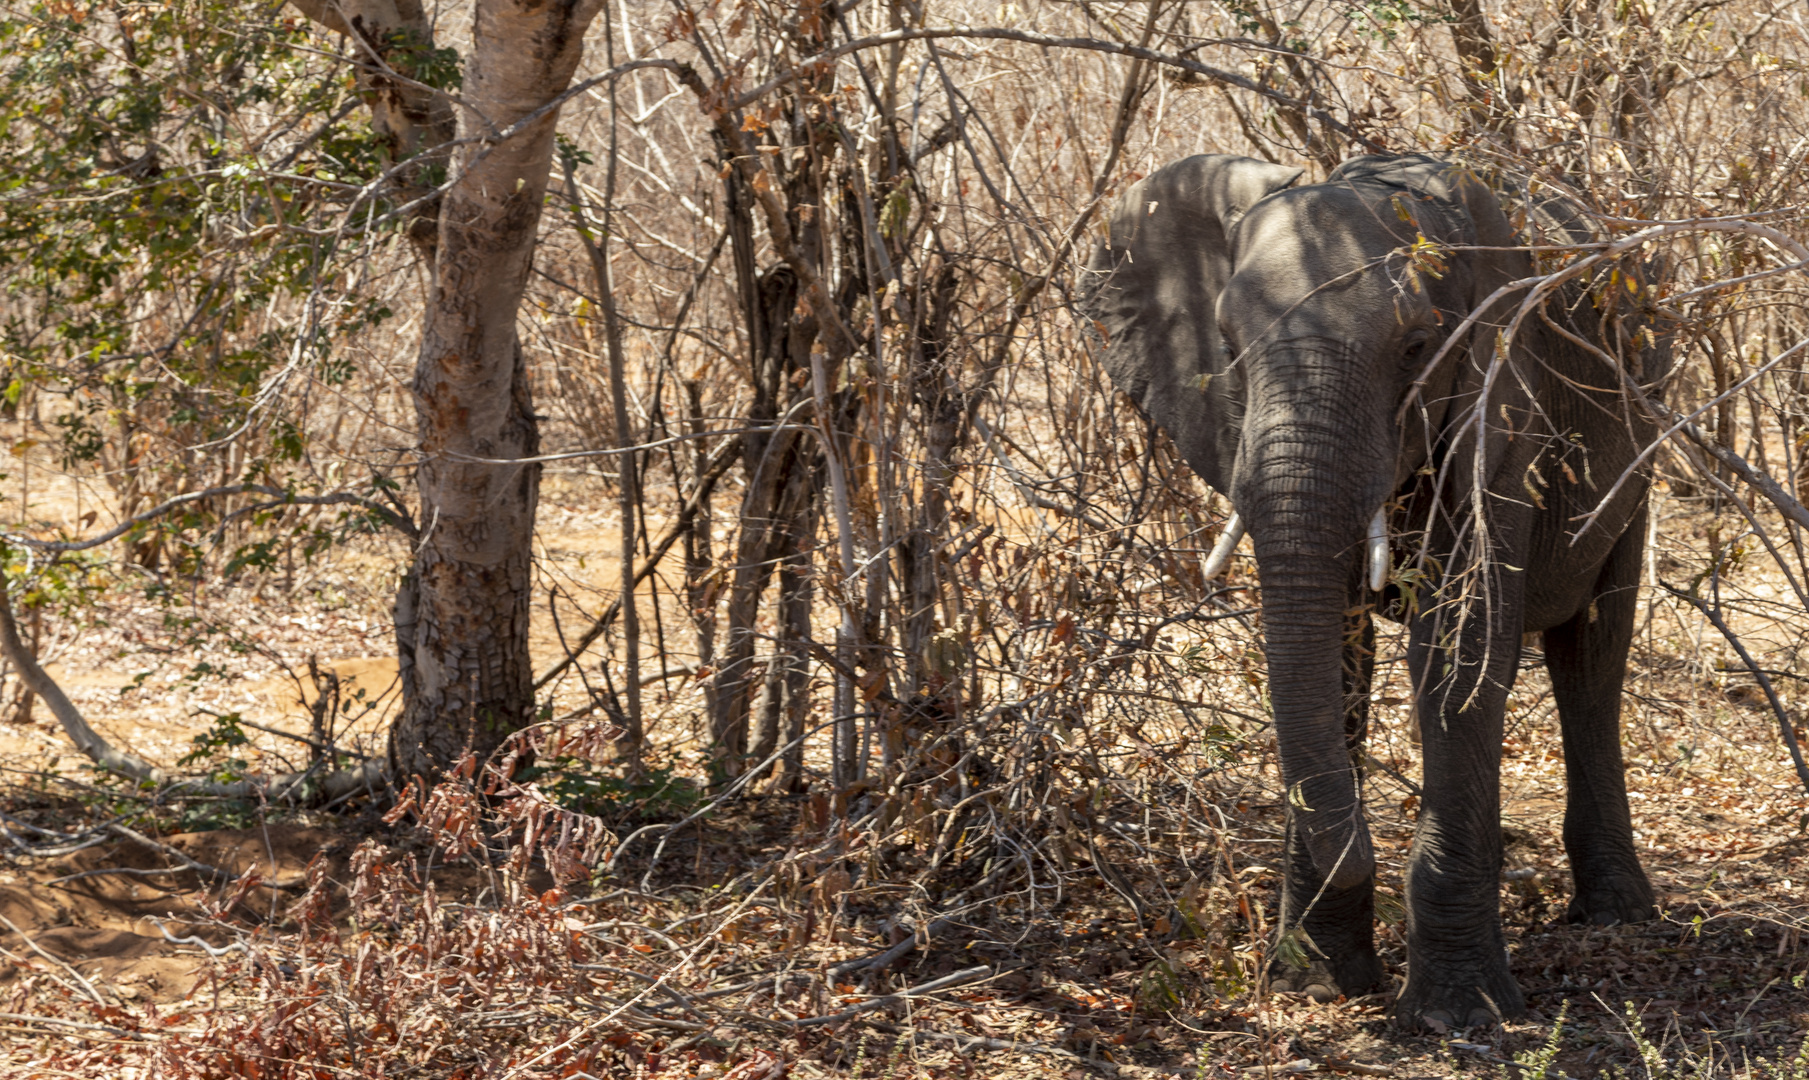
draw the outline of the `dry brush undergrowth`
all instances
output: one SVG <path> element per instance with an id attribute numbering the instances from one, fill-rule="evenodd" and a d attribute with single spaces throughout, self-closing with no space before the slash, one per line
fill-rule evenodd
<path id="1" fill-rule="evenodd" d="M 545 430 L 535 638 L 544 721 L 510 743 L 518 758 L 467 766 L 433 789 L 406 777 L 330 808 L 347 841 L 297 873 L 181 863 L 171 836 L 224 825 L 282 832 L 315 811 L 161 797 L 26 764 L 8 801 L 12 890 L 117 908 L 84 858 L 135 849 L 160 861 L 130 868 L 182 918 L 152 942 L 198 934 L 197 977 L 149 1001 L 123 997 L 9 938 L 11 1067 L 22 1075 L 293 1076 L 920 1075 L 1350 1070 L 1496 1074 L 1567 1020 L 1542 1068 L 1788 1076 L 1804 1035 L 1804 799 L 1780 739 L 1802 725 L 1804 454 L 1799 178 L 1809 153 L 1803 13 L 1789 3 L 1006 4 L 985 9 L 895 4 L 619 7 L 572 100 L 523 331 Z M 1379 999 L 1323 1008 L 1265 992 L 1264 971 L 1299 948 L 1273 928 L 1281 809 L 1272 770 L 1253 565 L 1211 582 L 1200 571 L 1224 510 L 1108 386 L 1069 304 L 1106 204 L 1129 181 L 1187 152 L 1242 152 L 1325 170 L 1364 148 L 1443 150 L 1568 190 L 1664 273 L 1643 295 L 1605 263 L 1590 283 L 1673 318 L 1683 362 L 1669 402 L 1695 421 L 1651 460 L 1661 479 L 1625 725 L 1640 837 L 1666 904 L 1662 922 L 1614 931 L 1564 927 L 1555 720 L 1531 661 L 1511 703 L 1505 782 L 1510 937 L 1537 1022 L 1474 1042 L 1387 1035 Z M 14 400 L 16 534 L 15 601 L 37 647 L 159 679 L 80 700 L 93 717 L 167 767 L 192 733 L 192 765 L 235 779 L 281 749 L 301 768 L 331 769 L 387 716 L 380 679 L 360 700 L 307 658 L 382 654 L 390 588 L 410 549 L 408 371 L 420 300 L 404 246 L 371 233 L 353 273 L 268 302 L 218 335 L 228 346 L 285 329 L 331 359 L 283 366 L 224 427 L 279 443 L 252 489 L 220 493 L 86 554 L 42 548 L 247 472 L 231 439 L 196 450 L 207 395 L 182 396 L 186 368 L 106 381 L 103 365 L 38 368 Z M 1383 633 L 1368 778 L 1386 895 L 1396 896 L 1416 799 L 1399 641 Z M 131 297 L 131 332 L 146 350 L 197 317 L 173 285 Z M 105 396 L 118 430 L 92 459 L 61 453 L 47 433 Z M 312 711 L 236 702 L 237 686 L 288 669 Z M 1384 954 L 1399 967 L 1393 912 L 1384 911 Z M 364 500 L 307 507 L 293 492 Z M 1589 251 L 1550 253 L 1555 272 Z"/>

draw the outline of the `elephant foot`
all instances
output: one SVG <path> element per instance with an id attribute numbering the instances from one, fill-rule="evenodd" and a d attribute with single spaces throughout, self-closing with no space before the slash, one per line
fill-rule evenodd
<path id="1" fill-rule="evenodd" d="M 1574 924 L 1588 924 L 1607 926 L 1646 921 L 1656 917 L 1657 911 L 1655 894 L 1643 870 L 1636 865 L 1631 871 L 1622 870 L 1614 873 L 1576 873 L 1577 889 L 1567 908 L 1567 921 Z"/>
<path id="2" fill-rule="evenodd" d="M 1396 1026 L 1405 1031 L 1430 1030 L 1437 1033 L 1463 1028 L 1493 1027 L 1504 1021 L 1523 1018 L 1526 1010 L 1524 998 L 1518 985 L 1502 963 L 1484 966 L 1493 970 L 1480 970 L 1470 979 L 1436 980 L 1410 971 L 1408 980 L 1394 1006 L 1393 1017 Z"/>
<path id="3" fill-rule="evenodd" d="M 1379 957 L 1371 950 L 1332 960 L 1315 958 L 1304 969 L 1286 966 L 1278 961 L 1271 970 L 1271 989 L 1278 992 L 1303 994 L 1315 1002 L 1326 1003 L 1341 998 L 1354 998 L 1379 990 L 1385 983 L 1385 974 Z"/>

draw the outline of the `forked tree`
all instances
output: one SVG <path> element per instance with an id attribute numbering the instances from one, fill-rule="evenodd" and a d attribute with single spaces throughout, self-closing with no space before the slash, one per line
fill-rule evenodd
<path id="1" fill-rule="evenodd" d="M 420 67 L 445 55 L 435 47 L 430 23 L 415 0 L 293 0 L 305 15 L 348 38 L 377 130 L 388 137 L 394 200 L 419 209 L 407 232 L 432 270 L 413 387 L 416 408 L 421 537 L 396 599 L 396 630 L 404 709 L 391 730 L 389 756 L 395 776 L 437 775 L 469 748 L 483 756 L 532 719 L 534 699 L 529 643 L 532 533 L 538 494 L 539 465 L 510 463 L 536 454 L 540 440 L 516 323 L 530 268 L 553 155 L 558 106 L 582 57 L 584 35 L 601 6 L 600 0 L 538 4 L 477 0 L 460 93 L 453 99 L 417 77 Z"/>

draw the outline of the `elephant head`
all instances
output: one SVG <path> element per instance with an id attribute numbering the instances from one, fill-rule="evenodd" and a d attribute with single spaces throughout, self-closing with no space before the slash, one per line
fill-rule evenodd
<path id="1" fill-rule="evenodd" d="M 1494 347 L 1494 332 L 1467 334 L 1430 373 L 1424 369 L 1462 319 L 1499 286 L 1530 269 L 1525 253 L 1510 251 L 1515 234 L 1492 191 L 1466 170 L 1427 156 L 1358 158 L 1319 184 L 1295 186 L 1301 171 L 1233 156 L 1209 155 L 1179 161 L 1137 183 L 1121 199 L 1083 288 L 1083 309 L 1105 340 L 1104 364 L 1117 384 L 1167 431 L 1195 472 L 1230 499 L 1253 540 L 1261 572 L 1270 694 L 1288 799 L 1314 865 L 1334 887 L 1352 887 L 1373 874 L 1374 858 L 1345 739 L 1341 664 L 1346 611 L 1363 583 L 1364 543 L 1381 508 L 1415 482 L 1423 467 L 1451 452 L 1447 428 L 1479 391 Z M 1518 379 L 1493 390 L 1489 406 L 1524 406 Z M 1411 391 L 1414 405 L 1405 424 L 1396 421 Z"/>

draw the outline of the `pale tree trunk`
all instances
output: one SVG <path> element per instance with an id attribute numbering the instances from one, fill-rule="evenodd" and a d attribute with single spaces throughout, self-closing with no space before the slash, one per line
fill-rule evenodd
<path id="1" fill-rule="evenodd" d="M 478 0 L 457 130 L 461 141 L 449 163 L 456 181 L 444 196 L 439 218 L 437 254 L 414 385 L 421 459 L 417 476 L 423 537 L 396 606 L 404 707 L 391 732 L 390 759 L 398 777 L 439 774 L 469 746 L 482 757 L 533 718 L 534 698 L 528 640 L 532 538 L 539 466 L 495 464 L 472 460 L 532 457 L 539 438 L 515 322 L 532 260 L 551 161 L 557 112 L 550 110 L 499 142 L 494 138 L 551 103 L 567 88 L 581 56 L 584 34 L 601 0 L 526 5 L 503 0 Z"/>

